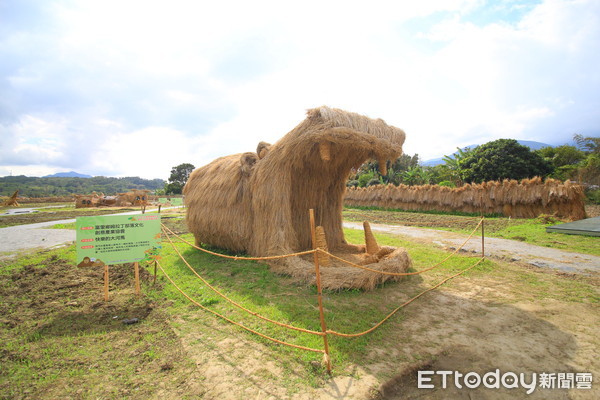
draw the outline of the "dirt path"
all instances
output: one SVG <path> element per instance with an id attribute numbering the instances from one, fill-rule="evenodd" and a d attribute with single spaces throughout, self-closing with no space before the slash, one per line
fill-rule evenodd
<path id="1" fill-rule="evenodd" d="M 585 273 L 589 271 L 600 272 L 600 257 L 533 245 L 517 241 L 511 240 L 485 237 L 485 255 L 513 262 L 520 262 L 537 267 L 550 268 L 571 273 Z M 397 235 L 402 235 L 436 244 L 444 248 L 454 249 L 460 246 L 468 236 L 463 234 L 445 231 L 393 225 L 370 224 L 373 231 Z M 476 235 L 463 247 L 466 252 L 481 253 L 481 237 Z M 354 222 L 344 222 L 344 227 L 363 230 L 362 224 Z"/>

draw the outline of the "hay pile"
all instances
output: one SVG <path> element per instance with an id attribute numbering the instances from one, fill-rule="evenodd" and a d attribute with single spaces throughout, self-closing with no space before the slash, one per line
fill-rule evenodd
<path id="1" fill-rule="evenodd" d="M 456 211 L 474 213 L 482 212 L 489 214 L 495 213 L 514 218 L 534 218 L 542 214 L 552 214 L 562 218 L 577 220 L 585 218 L 585 198 L 583 187 L 568 181 L 564 183 L 553 179 L 542 180 L 538 177 L 521 181 L 511 180 L 485 182 L 481 184 L 468 184 L 458 188 L 451 188 L 435 185 L 411 186 L 376 185 L 365 188 L 351 188 L 346 191 L 345 202 L 346 206 L 373 206 L 392 209 L 427 211 L 431 210 L 444 211 Z"/>
<path id="2" fill-rule="evenodd" d="M 323 227 L 329 251 L 365 256 L 364 249 L 346 244 L 342 229 L 342 211 L 346 180 L 352 168 L 357 168 L 368 159 L 380 160 L 380 165 L 401 155 L 405 136 L 402 130 L 388 125 L 381 119 L 375 120 L 361 115 L 327 107 L 308 109 L 307 118 L 275 144 L 259 143 L 257 151 L 222 157 L 192 172 L 184 189 L 187 227 L 195 236 L 197 244 L 204 243 L 257 256 L 287 254 L 312 248 L 308 209 L 315 209 L 316 223 Z M 314 276 L 314 268 L 309 261 L 296 257 L 274 266 L 275 270 L 305 279 Z M 335 271 L 336 267 L 322 268 L 324 286 L 333 289 L 347 287 L 353 276 L 358 276 L 365 271 L 353 269 L 349 271 L 325 273 L 326 268 Z M 389 278 L 380 274 L 371 273 L 374 283 L 355 286 L 368 288 Z M 398 263 L 393 268 L 399 273 L 409 266 Z M 385 268 L 374 263 L 374 268 Z"/>

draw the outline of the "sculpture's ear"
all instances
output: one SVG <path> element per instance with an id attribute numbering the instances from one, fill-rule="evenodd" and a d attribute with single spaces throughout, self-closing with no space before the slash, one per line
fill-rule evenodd
<path id="1" fill-rule="evenodd" d="M 248 153 L 243 153 L 240 158 L 240 168 L 243 176 L 248 176 L 250 175 L 255 163 L 259 160 L 257 154 L 250 152 L 246 152 Z"/>
<path id="2" fill-rule="evenodd" d="M 262 142 L 262 141 L 258 144 L 256 152 L 258 156 L 259 159 L 262 159 L 266 156 L 270 149 L 271 145 L 270 143 Z"/>

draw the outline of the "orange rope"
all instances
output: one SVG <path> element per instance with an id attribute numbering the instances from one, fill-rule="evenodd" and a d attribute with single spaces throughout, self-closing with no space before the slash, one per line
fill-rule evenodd
<path id="1" fill-rule="evenodd" d="M 343 262 L 353 267 L 378 273 L 386 275 L 397 276 L 404 276 L 415 275 L 423 273 L 431 270 L 437 267 L 447 261 L 451 257 L 460 251 L 464 246 L 473 236 L 484 220 L 482 218 L 479 223 L 472 232 L 466 240 L 453 252 L 449 255 L 443 260 L 433 266 L 419 271 L 407 273 L 398 273 L 382 271 L 359 265 L 346 260 L 332 254 L 320 248 L 316 250 L 327 255 L 333 258 Z"/>
<path id="2" fill-rule="evenodd" d="M 181 241 L 193 247 L 206 253 L 224 258 L 232 259 L 237 260 L 250 260 L 254 261 L 269 260 L 281 259 L 296 256 L 311 254 L 315 253 L 318 250 L 310 250 L 289 254 L 273 256 L 259 257 L 250 257 L 230 256 L 214 252 L 204 249 L 189 242 L 173 232 L 173 231 L 161 223 L 162 227 L 167 229 L 170 233 Z"/>
<path id="3" fill-rule="evenodd" d="M 177 286 L 173 280 L 169 276 L 163 268 L 159 261 L 157 259 L 157 264 L 160 269 L 168 280 L 172 283 L 177 290 L 191 302 L 202 309 L 211 313 L 239 327 L 257 335 L 266 339 L 274 342 L 280 344 L 304 350 L 319 353 L 324 353 L 324 350 L 310 348 L 281 341 L 271 337 L 267 336 L 230 319 L 204 306 L 193 299 Z"/>
<path id="4" fill-rule="evenodd" d="M 336 331 L 328 330 L 327 329 L 327 333 L 343 337 L 358 337 L 372 332 L 379 327 L 390 318 L 398 311 L 402 308 L 428 292 L 433 290 L 439 287 L 446 282 L 470 270 L 481 263 L 485 258 L 481 258 L 478 262 L 462 271 L 458 273 L 446 278 L 437 284 L 430 288 L 420 293 L 399 306 L 389 314 L 381 321 L 371 328 L 365 331 L 359 333 L 349 334 L 341 333 Z"/>
<path id="5" fill-rule="evenodd" d="M 270 319 L 250 310 L 230 299 L 213 286 L 197 273 L 180 252 L 175 246 L 173 242 L 166 231 L 167 230 L 162 229 L 171 245 L 176 252 L 180 258 L 186 265 L 201 281 L 218 295 L 227 301 L 231 304 L 261 319 L 275 324 L 283 327 L 295 330 L 302 332 L 323 336 L 324 333 L 294 326 Z"/>

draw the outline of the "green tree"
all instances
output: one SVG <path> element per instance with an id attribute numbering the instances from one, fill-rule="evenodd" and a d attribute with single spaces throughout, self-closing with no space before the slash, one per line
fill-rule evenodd
<path id="1" fill-rule="evenodd" d="M 456 186 L 462 186 L 464 179 L 463 173 L 464 171 L 463 165 L 464 161 L 471 153 L 472 149 L 466 147 L 463 149 L 457 147 L 457 152 L 456 152 L 450 156 L 444 155 L 443 159 L 444 163 L 440 168 L 440 173 L 441 177 L 446 178 L 443 180 L 449 180 L 453 182 Z"/>
<path id="2" fill-rule="evenodd" d="M 493 180 L 514 179 L 518 180 L 538 176 L 545 177 L 552 173 L 554 168 L 551 163 L 543 158 L 540 154 L 533 152 L 526 146 L 520 145 L 515 139 L 498 139 L 477 147 L 467 155 L 461 163 L 461 169 L 465 182 L 480 182 Z"/>
<path id="3" fill-rule="evenodd" d="M 579 134 L 574 134 L 574 140 L 578 146 L 585 153 L 585 158 L 579 163 L 576 171 L 572 173 L 572 177 L 578 182 L 586 186 L 586 192 L 591 200 L 591 194 L 590 190 L 595 190 L 594 198 L 599 198 L 598 189 L 594 189 L 591 187 L 600 185 L 600 137 L 585 137 Z"/>
<path id="4" fill-rule="evenodd" d="M 379 162 L 375 160 L 371 160 L 366 162 L 359 167 L 357 171 L 349 176 L 348 182 L 354 181 L 358 181 L 360 182 L 359 186 L 364 187 L 373 179 L 380 179 L 380 183 L 397 185 L 402 183 L 402 179 L 403 173 L 412 167 L 417 167 L 419 158 L 418 154 L 411 155 L 403 154 L 393 162 L 387 161 L 387 176 L 379 176 Z M 364 175 L 368 175 L 368 178 L 360 178 Z"/>
<path id="5" fill-rule="evenodd" d="M 369 182 L 373 179 L 375 178 L 376 172 L 372 171 L 370 171 L 358 176 L 358 186 L 362 187 L 366 187 Z"/>
<path id="6" fill-rule="evenodd" d="M 563 146 L 551 147 L 545 147 L 534 152 L 539 154 L 553 165 L 554 171 L 550 177 L 564 181 L 573 177 L 580 166 L 580 164 L 586 157 L 585 153 L 574 146 L 562 145 Z"/>
<path id="7" fill-rule="evenodd" d="M 165 185 L 165 193 L 170 194 L 181 194 L 184 187 L 191 173 L 195 168 L 195 166 L 189 163 L 184 163 L 179 165 L 172 168 L 170 177 L 169 177 L 167 185 Z"/>
<path id="8" fill-rule="evenodd" d="M 574 140 L 577 144 L 579 148 L 583 149 L 587 153 L 600 154 L 600 137 L 585 137 L 580 134 L 574 134 Z"/>
<path id="9" fill-rule="evenodd" d="M 411 167 L 411 168 L 403 173 L 403 183 L 410 186 L 414 185 L 418 185 L 429 184 L 431 181 L 432 176 L 430 172 L 426 170 L 419 166 Z"/>

